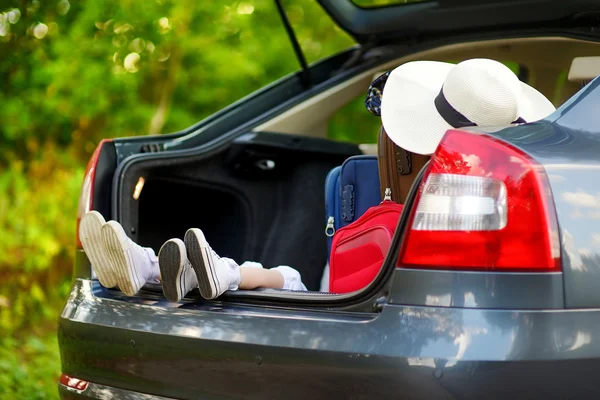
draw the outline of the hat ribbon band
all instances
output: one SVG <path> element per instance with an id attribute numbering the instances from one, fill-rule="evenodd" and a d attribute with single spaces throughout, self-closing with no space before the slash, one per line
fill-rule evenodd
<path id="1" fill-rule="evenodd" d="M 459 128 L 473 126 L 477 126 L 477 124 L 473 122 L 457 110 L 449 103 L 444 94 L 442 88 L 439 93 L 436 97 L 434 101 L 435 106 L 438 112 L 443 119 L 450 125 L 455 128 Z M 511 123 L 524 123 L 526 122 L 521 116 L 517 119 Z"/>

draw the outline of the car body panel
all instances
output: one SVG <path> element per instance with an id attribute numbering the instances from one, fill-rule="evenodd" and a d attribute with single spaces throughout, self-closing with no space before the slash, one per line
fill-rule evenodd
<path id="1" fill-rule="evenodd" d="M 563 278 L 562 273 L 548 273 L 544 274 L 530 273 L 526 274 L 432 270 L 404 269 L 400 268 L 395 271 L 388 301 L 393 304 L 445 307 L 479 308 L 492 309 L 564 309 L 563 284 Z"/>
<path id="2" fill-rule="evenodd" d="M 597 109 L 600 102 L 600 80 L 596 78 L 546 119 L 536 123 L 504 129 L 491 134 L 525 150 L 544 167 L 550 183 L 557 214 L 561 239 L 561 250 L 564 285 L 565 307 L 569 308 L 590 307 L 600 307 L 600 225 L 600 114 Z"/>
<path id="3" fill-rule="evenodd" d="M 482 132 L 503 140 L 526 152 L 546 170 L 559 226 L 560 250 L 562 262 L 562 273 L 525 273 L 472 272 L 414 269 L 396 270 L 388 301 L 395 304 L 431 305 L 441 307 L 524 309 L 600 308 L 600 240 L 600 195 L 598 175 L 600 168 L 600 117 L 596 107 L 600 102 L 600 79 L 596 78 L 554 113 L 541 121 L 504 128 L 466 128 L 475 132 Z"/>
<path id="4" fill-rule="evenodd" d="M 296 398 L 333 396 L 339 398 L 405 397 L 410 398 L 468 398 L 485 395 L 527 397 L 535 394 L 549 398 L 579 398 L 597 389 L 590 385 L 600 364 L 600 341 L 593 336 L 600 331 L 600 310 L 562 310 L 558 311 L 496 310 L 385 305 L 379 314 L 264 308 L 207 302 L 170 304 L 163 300 L 136 297 L 119 299 L 120 292 L 102 289 L 96 281 L 78 280 L 62 316 L 59 337 L 64 374 L 77 374 L 78 378 L 139 392 L 178 398 L 253 398 L 275 397 Z"/>
<path id="5" fill-rule="evenodd" d="M 151 395 L 146 393 L 137 392 L 121 389 L 106 385 L 98 384 L 93 382 L 89 382 L 87 388 L 84 390 L 78 390 L 71 388 L 59 383 L 58 388 L 58 392 L 61 399 L 65 400 L 88 399 L 107 399 L 130 400 L 172 400 L 172 398 Z"/>

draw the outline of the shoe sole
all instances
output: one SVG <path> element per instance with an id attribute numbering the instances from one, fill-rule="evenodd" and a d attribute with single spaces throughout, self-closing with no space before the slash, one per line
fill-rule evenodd
<path id="1" fill-rule="evenodd" d="M 188 258 L 197 276 L 199 290 L 202 297 L 209 300 L 217 297 L 216 273 L 213 265 L 211 261 L 210 248 L 203 234 L 199 229 L 194 228 L 188 230 L 185 235 L 184 240 Z"/>
<path id="2" fill-rule="evenodd" d="M 117 284 L 115 276 L 115 272 L 111 269 L 106 252 L 105 248 L 102 241 L 101 230 L 106 223 L 101 214 L 95 211 L 91 211 L 82 218 L 79 228 L 79 236 L 85 252 L 91 263 L 92 267 L 102 286 L 109 288 L 114 288 Z"/>
<path id="3" fill-rule="evenodd" d="M 161 248 L 158 256 L 159 268 L 161 273 L 162 287 L 165 297 L 172 302 L 178 302 L 188 293 L 182 293 L 185 286 L 184 262 L 186 254 L 186 249 L 184 243 L 180 241 L 168 240 Z"/>
<path id="4" fill-rule="evenodd" d="M 131 252 L 127 245 L 126 236 L 121 226 L 116 221 L 109 221 L 102 227 L 102 239 L 107 252 L 109 265 L 115 272 L 118 286 L 121 291 L 129 296 L 134 296 L 146 281 L 137 275 Z"/>

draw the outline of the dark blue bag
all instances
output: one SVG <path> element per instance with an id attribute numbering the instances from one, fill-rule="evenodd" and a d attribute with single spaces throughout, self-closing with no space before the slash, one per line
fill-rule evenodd
<path id="1" fill-rule="evenodd" d="M 381 203 L 380 186 L 377 156 L 364 156 L 349 157 L 341 167 L 337 167 L 331 170 L 327 176 L 325 184 L 326 226 L 325 232 L 328 239 L 328 256 L 330 252 L 333 234 L 339 229 L 353 222 L 371 207 Z"/>

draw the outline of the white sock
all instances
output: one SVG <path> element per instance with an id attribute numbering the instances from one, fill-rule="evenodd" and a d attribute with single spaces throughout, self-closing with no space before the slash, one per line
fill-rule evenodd
<path id="1" fill-rule="evenodd" d="M 149 265 L 148 271 L 148 275 L 146 278 L 146 283 L 159 284 L 160 282 L 160 271 L 159 267 L 158 258 L 153 249 L 148 247 L 143 247 L 147 257 Z"/>
<path id="2" fill-rule="evenodd" d="M 233 259 L 222 257 L 221 259 L 227 267 L 229 279 L 229 283 L 228 290 L 238 290 L 239 286 L 241 282 L 241 275 L 240 266 Z M 241 266 L 257 268 L 255 265 L 250 266 L 245 263 Z M 261 265 L 257 263 L 253 264 Z M 262 266 L 259 267 L 262 268 Z"/>
<path id="3" fill-rule="evenodd" d="M 296 270 L 288 266 L 279 266 L 271 269 L 279 271 L 283 275 L 284 281 L 284 285 L 282 289 L 288 290 L 303 291 L 307 291 L 307 289 L 303 283 L 301 279 L 300 273 Z"/>

